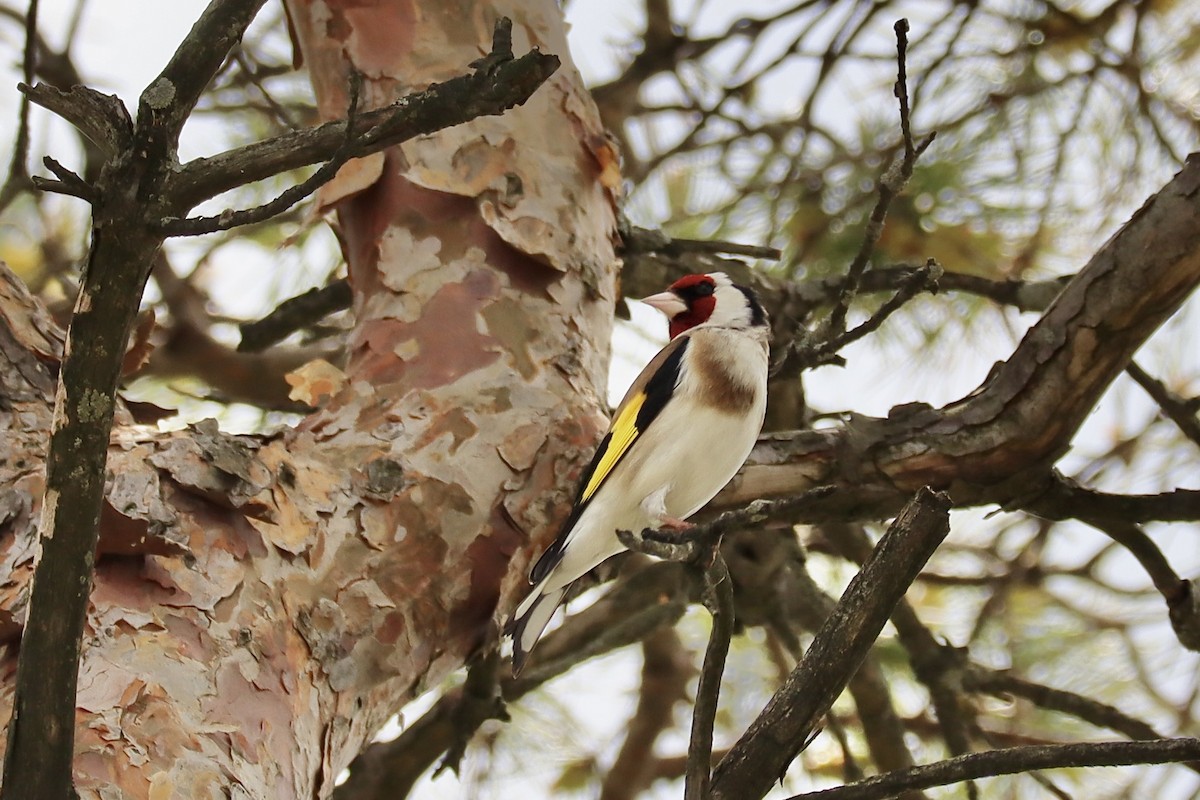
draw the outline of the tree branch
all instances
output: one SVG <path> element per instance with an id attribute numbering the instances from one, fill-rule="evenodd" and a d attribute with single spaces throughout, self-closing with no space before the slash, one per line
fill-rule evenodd
<path id="1" fill-rule="evenodd" d="M 1080 767 L 1107 767 L 1181 762 L 1200 758 L 1200 739 L 1180 738 L 1130 742 L 1107 742 L 1016 747 L 966 755 L 902 771 L 890 772 L 847 786 L 795 795 L 789 800 L 883 800 L 907 789 L 923 789 L 975 779 L 1046 769 Z"/>
<path id="2" fill-rule="evenodd" d="M 734 606 L 731 579 L 718 542 L 713 546 L 711 563 L 704 572 L 704 602 L 712 617 L 712 625 L 697 689 L 689 742 L 684 796 L 685 800 L 706 800 L 709 794 L 714 724 L 717 712 L 721 683 L 734 625 Z"/>
<path id="3" fill-rule="evenodd" d="M 459 693 L 460 701 L 456 703 L 450 718 L 455 734 L 441 762 L 434 773 L 434 778 L 448 768 L 457 773 L 469 742 L 477 729 L 487 720 L 496 719 L 508 722 L 509 718 L 499 688 L 499 667 L 501 662 L 498 647 L 493 647 L 475 658 L 468 666 L 467 675 Z M 494 641 L 495 632 L 490 638 Z"/>
<path id="4" fill-rule="evenodd" d="M 0 211 L 4 210 L 19 194 L 30 187 L 31 182 L 27 166 L 29 143 L 29 115 L 30 101 L 28 95 L 22 94 L 18 112 L 18 124 L 8 174 L 3 186 L 0 190 Z M 38 46 L 37 24 L 39 0 L 30 0 L 28 12 L 25 17 L 25 41 L 23 51 L 22 74 L 24 85 L 33 82 Z"/>
<path id="5" fill-rule="evenodd" d="M 737 622 L 746 627 L 763 625 L 787 650 L 796 664 L 802 660 L 801 634 L 816 634 L 836 607 L 836 601 L 817 584 L 808 572 L 806 554 L 796 536 L 774 525 L 739 529 L 725 538 L 723 552 L 734 584 Z M 905 728 L 894 707 L 889 686 L 880 663 L 881 654 L 871 651 L 846 686 L 858 711 L 858 720 L 872 760 L 880 772 L 914 766 L 914 762 L 905 742 Z M 917 792 L 904 795 L 903 800 L 922 800 L 923 794 Z"/>
<path id="6" fill-rule="evenodd" d="M 330 314 L 351 307 L 352 293 L 347 279 L 338 279 L 323 287 L 315 288 L 283 301 L 265 317 L 257 321 L 244 323 L 239 326 L 241 338 L 236 351 L 251 353 L 260 352 L 283 340 L 293 332 L 314 324 Z"/>
<path id="7" fill-rule="evenodd" d="M 93 237 L 66 343 L 46 461 L 45 492 L 39 531 L 42 554 L 36 565 L 26 625 L 20 647 L 15 694 L 5 756 L 1 800 L 64 800 L 72 795 L 76 688 L 83 632 L 97 545 L 116 389 L 127 342 L 153 258 L 163 241 L 146 222 L 161 201 L 164 176 L 174 167 L 176 138 L 196 98 L 264 0 L 214 0 L 159 78 L 145 90 L 133 141 L 137 146 L 109 164 L 98 183 L 93 208 Z M 65 169 L 55 170 L 61 180 L 74 180 Z M 73 96 L 95 98 L 84 91 Z"/>
<path id="8" fill-rule="evenodd" d="M 1153 378 L 1136 363 L 1131 361 L 1126 369 L 1127 374 L 1157 403 L 1165 416 L 1173 422 L 1186 437 L 1200 447 L 1200 422 L 1197 418 L 1195 403 L 1190 403 L 1174 394 L 1160 381 Z"/>
<path id="9" fill-rule="evenodd" d="M 1154 495 L 1119 495 L 1082 487 L 1078 483 L 1055 472 L 1043 490 L 1021 506 L 1022 510 L 1043 518 L 1055 520 L 1072 519 L 1088 519 L 1137 524 L 1155 521 L 1200 521 L 1200 490 L 1179 489 Z"/>
<path id="10" fill-rule="evenodd" d="M 173 158 L 177 150 L 180 132 L 199 99 L 266 0 L 211 0 L 160 74 L 149 83 L 139 98 L 137 128 L 134 136 L 138 146 L 145 148 L 144 157 L 154 160 Z"/>
<path id="11" fill-rule="evenodd" d="M 712 790 L 713 799 L 762 797 L 809 741 L 816 726 L 861 663 L 895 605 L 948 532 L 949 497 L 923 488 L 897 517 L 857 576 L 852 580 L 833 613 L 815 637 L 804 658 L 715 771 Z"/>
<path id="12" fill-rule="evenodd" d="M 559 66 L 559 57 L 534 50 L 518 58 L 499 61 L 490 68 L 434 84 L 424 91 L 406 97 L 388 107 L 359 114 L 355 125 L 363 134 L 348 138 L 348 121 L 337 121 L 238 148 L 215 156 L 196 159 L 181 166 L 171 185 L 172 194 L 182 211 L 230 189 L 331 158 L 344 144 L 347 158 L 366 156 L 420 135 L 430 133 L 483 116 L 498 114 L 524 102 Z M 167 229 L 189 235 L 199 225 L 180 220 L 168 222 Z"/>
<path id="13" fill-rule="evenodd" d="M 926 264 L 910 272 L 898 285 L 895 292 L 866 320 L 850 330 L 831 335 L 816 343 L 798 346 L 790 364 L 792 370 L 805 369 L 827 363 L 843 363 L 835 354 L 842 348 L 878 330 L 889 317 L 922 291 L 937 292 L 943 271 L 934 259 L 930 259 Z M 776 363 L 772 371 L 772 377 L 777 376 L 787 362 L 785 358 Z"/>
<path id="14" fill-rule="evenodd" d="M 141 94 L 138 118 L 127 147 L 110 158 L 93 191 L 80 178 L 50 162 L 62 186 L 93 201 L 93 239 L 68 337 L 47 461 L 46 487 L 41 527 L 42 555 L 37 564 L 27 625 L 21 645 L 15 698 L 0 799 L 63 800 L 71 791 L 76 679 L 97 538 L 116 386 L 128 337 L 151 266 L 164 238 L 163 217 L 192 206 L 180 199 L 176 148 L 179 132 L 199 97 L 255 15 L 264 0 L 213 0 L 161 73 Z M 116 102 L 88 90 L 61 92 L 45 90 L 36 94 L 65 112 L 78 127 L 108 147 L 125 137 L 125 117 Z M 395 136 L 411 136 L 443 124 L 436 107 L 447 100 L 427 92 L 413 103 L 425 128 L 403 128 L 409 117 L 386 120 L 356 140 L 365 147 L 383 148 Z M 482 98 L 454 104 L 448 115 L 459 122 L 473 117 L 474 102 L 488 103 L 508 89 L 502 86 L 516 60 L 479 70 L 459 85 L 481 90 Z M 223 179 L 241 184 L 247 176 L 226 173 Z M 532 60 L 557 65 L 554 56 Z"/>
<path id="15" fill-rule="evenodd" d="M 782 257 L 782 251 L 775 247 L 742 244 L 727 241 L 686 239 L 670 237 L 661 230 L 643 228 L 629 224 L 628 220 L 622 218 L 619 232 L 621 236 L 623 252 L 632 255 L 651 253 L 660 253 L 672 257 L 676 257 L 689 253 L 712 254 L 725 254 L 779 261 Z"/>
<path id="16" fill-rule="evenodd" d="M 919 404 L 894 408 L 885 420 L 853 416 L 841 428 L 763 435 L 741 473 L 717 499 L 718 507 L 735 506 L 754 498 L 784 495 L 828 483 L 854 489 L 815 502 L 812 509 L 847 519 L 886 517 L 902 504 L 907 493 L 924 484 L 947 488 L 958 506 L 995 503 L 1025 507 L 1046 490 L 1046 472 L 1069 445 L 1072 436 L 1112 380 L 1125 368 L 1132 354 L 1183 302 L 1200 281 L 1200 154 L 1195 154 L 1168 185 L 1150 199 L 1065 288 L 1007 361 L 997 366 L 979 388 L 938 411 Z"/>
<path id="17" fill-rule="evenodd" d="M 884 223 L 891 204 L 910 179 L 917 159 L 932 143 L 936 134 L 932 132 L 919 143 L 914 142 L 911 129 L 906 70 L 907 37 L 909 26 L 906 19 L 901 19 L 894 24 L 897 46 L 897 79 L 893 91 L 898 100 L 903 149 L 903 154 L 895 160 L 879 181 L 877 188 L 878 198 L 868 220 L 859 250 L 849 265 L 841 293 L 814 345 L 803 330 L 798 331 L 772 369 L 773 376 L 787 369 L 794 371 L 816 362 L 815 351 L 823 351 L 827 357 L 837 349 L 830 344 L 841 339 L 846 333 L 846 318 L 850 304 L 857 295 L 860 282 L 883 232 Z"/>
<path id="18" fill-rule="evenodd" d="M 899 598 L 891 615 L 900 643 L 907 653 L 915 676 L 928 689 L 931 703 L 936 714 L 938 727 L 951 755 L 960 755 L 971 751 L 971 731 L 975 726 L 974 718 L 961 702 L 962 674 L 966 666 L 966 651 L 938 641 L 905 598 Z M 829 538 L 836 542 L 835 547 L 855 563 L 865 563 L 872 550 L 870 539 L 859 525 L 845 524 L 836 527 Z M 972 800 L 977 796 L 977 788 L 968 782 L 967 793 Z"/>
<path id="19" fill-rule="evenodd" d="M 133 123 L 125 106 L 116 95 L 104 95 L 89 87 L 76 85 L 65 91 L 44 83 L 33 85 L 22 83 L 17 88 L 32 102 L 59 116 L 72 125 L 100 150 L 105 157 L 111 156 L 131 146 L 133 137 Z"/>
<path id="20" fill-rule="evenodd" d="M 1071 715 L 1092 725 L 1121 733 L 1135 740 L 1153 740 L 1163 738 L 1152 726 L 1109 705 L 1073 692 L 1053 688 L 1025 680 L 1004 672 L 994 671 L 973 665 L 963 673 L 964 687 L 972 691 L 984 691 L 992 694 L 1021 697 L 1038 707 Z M 1192 769 L 1200 769 L 1198 765 L 1192 765 Z"/>

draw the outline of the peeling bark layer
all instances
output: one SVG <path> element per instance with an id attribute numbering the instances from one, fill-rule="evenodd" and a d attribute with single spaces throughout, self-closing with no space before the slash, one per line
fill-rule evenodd
<path id="1" fill-rule="evenodd" d="M 296 429 L 274 437 L 229 437 L 210 424 L 170 435 L 135 426 L 121 409 L 113 435 L 103 520 L 77 697 L 76 785 L 83 797 L 323 797 L 369 735 L 399 706 L 461 665 L 514 600 L 530 553 L 550 537 L 573 476 L 603 427 L 602 400 L 615 289 L 613 180 L 601 165 L 609 152 L 594 109 L 576 71 L 567 62 L 525 107 L 499 118 L 472 123 L 351 164 L 321 196 L 322 206 L 337 210 L 351 273 L 358 322 L 343 375 L 318 371 L 330 401 Z M 561 13 L 551 0 L 484 9 L 477 4 L 298 2 L 289 7 L 327 118 L 345 115 L 347 72 L 363 75 L 363 105 L 375 107 L 458 73 L 488 51 L 497 15 L 512 17 L 516 52 L 535 46 L 568 60 Z M 44 483 L 42 455 L 50 421 L 58 333 L 38 317 L 36 304 L 6 274 L 0 304 L 0 429 L 0 643 L 5 641 L 3 703 L 12 704 L 13 637 L 23 621 Z"/>

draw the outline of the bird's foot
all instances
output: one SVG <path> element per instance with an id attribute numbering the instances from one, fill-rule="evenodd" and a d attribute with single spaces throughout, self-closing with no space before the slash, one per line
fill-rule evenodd
<path id="1" fill-rule="evenodd" d="M 696 544 L 686 534 L 696 526 L 674 518 L 671 525 L 660 520 L 658 528 L 647 528 L 639 532 L 617 531 L 618 538 L 629 549 L 666 560 L 679 561 L 692 561 L 696 554 Z"/>
<path id="2" fill-rule="evenodd" d="M 643 539 L 665 545 L 688 550 L 692 549 L 692 542 L 689 534 L 696 528 L 695 524 L 673 517 L 662 517 L 657 520 L 657 528 L 647 528 L 642 533 Z"/>

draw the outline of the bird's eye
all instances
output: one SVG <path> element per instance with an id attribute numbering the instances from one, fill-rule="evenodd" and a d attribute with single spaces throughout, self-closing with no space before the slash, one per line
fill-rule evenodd
<path id="1" fill-rule="evenodd" d="M 694 288 L 695 294 L 699 297 L 706 297 L 714 294 L 715 288 L 712 284 L 706 283 L 700 283 Z"/>

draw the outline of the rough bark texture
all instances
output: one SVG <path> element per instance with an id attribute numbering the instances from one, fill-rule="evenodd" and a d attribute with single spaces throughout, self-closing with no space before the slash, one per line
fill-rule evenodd
<path id="1" fill-rule="evenodd" d="M 1064 288 L 1007 361 L 996 365 L 980 388 L 939 410 L 920 404 L 895 407 L 886 419 L 855 416 L 840 428 L 762 436 L 743 471 L 717 499 L 717 505 L 740 505 L 763 496 L 787 495 L 819 484 L 835 484 L 847 489 L 812 505 L 811 520 L 884 518 L 894 513 L 911 493 L 924 484 L 948 491 L 956 506 L 992 503 L 1024 505 L 1049 489 L 1049 468 L 1066 450 L 1080 424 L 1138 348 L 1177 310 L 1200 282 L 1200 153 L 1191 155 L 1181 171 L 1097 252 L 1085 268 Z"/>
<path id="2" fill-rule="evenodd" d="M 401 704 L 461 665 L 510 604 L 535 538 L 544 542 L 571 476 L 599 433 L 615 277 L 611 154 L 578 73 L 566 63 L 525 107 L 496 120 L 479 121 L 349 165 L 321 199 L 339 212 L 359 317 L 346 369 L 302 372 L 297 389 L 308 397 L 332 397 L 297 429 L 272 437 L 232 437 L 209 425 L 170 435 L 137 427 L 118 409 L 77 701 L 76 784 L 83 797 L 323 797 L 369 735 Z M 550 1 L 481 9 L 477 4 L 296 2 L 290 9 L 327 117 L 345 114 L 347 70 L 362 73 L 365 105 L 373 107 L 461 72 L 488 49 L 497 15 L 513 17 L 515 48 L 567 54 L 560 10 Z M 0 429 L 0 630 L 11 644 L 25 615 L 44 480 L 42 457 L 50 422 L 59 334 L 7 274 L 0 295 Z M 11 704 L 15 647 L 6 648 L 4 706 Z"/>
<path id="3" fill-rule="evenodd" d="M 893 609 L 949 531 L 950 498 L 923 488 L 898 516 L 850 584 L 799 663 L 775 693 L 768 704 L 713 772 L 711 797 L 717 800 L 764 796 L 775 781 L 780 780 L 794 758 L 808 745 L 821 717 L 827 712 L 865 657 Z"/>

